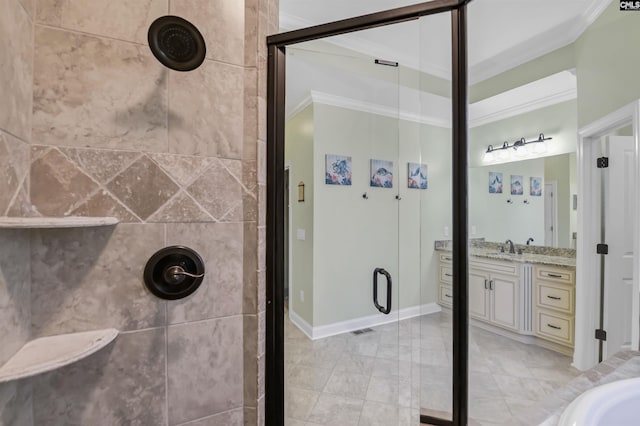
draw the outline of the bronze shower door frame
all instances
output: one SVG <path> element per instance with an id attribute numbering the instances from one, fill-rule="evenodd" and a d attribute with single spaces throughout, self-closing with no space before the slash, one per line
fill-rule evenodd
<path id="1" fill-rule="evenodd" d="M 436 425 L 466 426 L 468 417 L 468 252 L 467 246 L 468 232 L 467 194 L 468 190 L 468 88 L 467 43 L 467 5 L 472 0 L 434 0 L 428 2 L 342 20 L 274 35 L 267 37 L 268 54 L 267 99 L 267 189 L 266 244 L 266 358 L 265 381 L 265 424 L 271 426 L 284 426 L 284 307 L 284 216 L 284 197 L 285 99 L 285 63 L 287 46 L 299 43 L 362 30 L 419 19 L 424 16 L 451 12 L 452 70 L 452 236 L 453 297 L 452 312 L 453 338 L 453 383 L 452 420 L 421 415 L 421 422 Z"/>

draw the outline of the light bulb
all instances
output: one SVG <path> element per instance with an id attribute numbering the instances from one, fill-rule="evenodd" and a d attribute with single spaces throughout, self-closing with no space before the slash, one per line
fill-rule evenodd
<path id="1" fill-rule="evenodd" d="M 500 160 L 508 160 L 510 156 L 509 154 L 509 150 L 507 149 L 501 149 L 499 152 L 498 156 Z"/>

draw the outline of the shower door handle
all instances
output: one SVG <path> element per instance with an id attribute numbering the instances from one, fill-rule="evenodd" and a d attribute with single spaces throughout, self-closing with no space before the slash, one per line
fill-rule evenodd
<path id="1" fill-rule="evenodd" d="M 382 313 L 387 315 L 391 312 L 392 300 L 392 282 L 391 275 L 385 269 L 381 268 L 375 268 L 373 275 L 373 299 L 375 307 Z M 378 275 L 381 274 L 385 276 L 387 284 L 387 294 L 386 307 L 381 306 L 378 301 Z"/>

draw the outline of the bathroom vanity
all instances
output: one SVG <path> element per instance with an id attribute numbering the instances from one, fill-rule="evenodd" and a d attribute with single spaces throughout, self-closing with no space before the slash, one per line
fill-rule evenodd
<path id="1" fill-rule="evenodd" d="M 498 244 L 488 243 L 470 248 L 469 269 L 469 314 L 471 324 L 526 343 L 535 344 L 566 354 L 572 354 L 574 342 L 575 288 L 575 257 L 572 257 L 570 251 L 549 249 L 543 254 L 535 253 L 512 254 L 501 252 Z M 436 247 L 439 264 L 438 271 L 438 303 L 445 309 L 451 309 L 453 296 L 452 287 L 452 256 L 448 247 Z"/>

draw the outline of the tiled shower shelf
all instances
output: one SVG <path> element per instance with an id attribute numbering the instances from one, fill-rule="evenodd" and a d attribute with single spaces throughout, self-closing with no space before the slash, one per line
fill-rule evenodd
<path id="1" fill-rule="evenodd" d="M 21 349 L 0 368 L 0 383 L 21 379 L 54 370 L 76 362 L 93 354 L 106 346 L 118 336 L 118 329 L 105 329 L 101 330 L 75 333 L 39 338 L 26 343 Z"/>
<path id="2" fill-rule="evenodd" d="M 70 216 L 68 217 L 0 217 L 0 228 L 11 229 L 60 228 L 95 227 L 102 226 L 109 226 L 119 224 L 119 219 L 112 217 L 86 217 Z"/>

